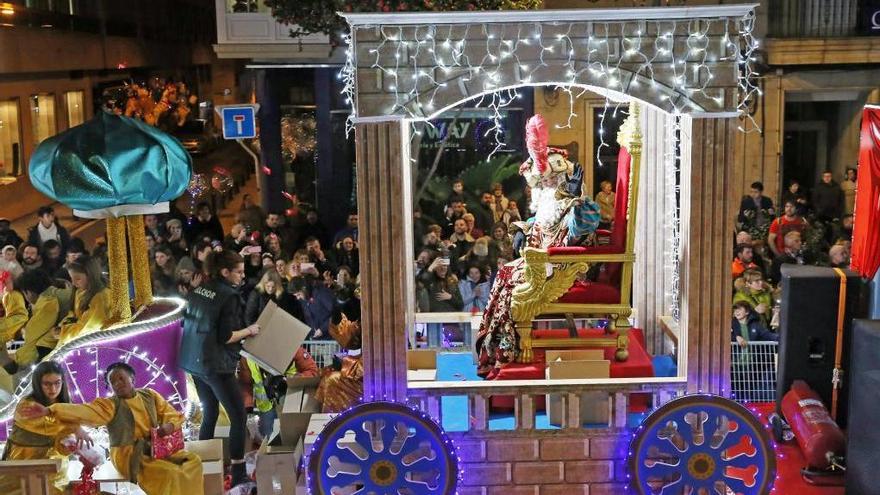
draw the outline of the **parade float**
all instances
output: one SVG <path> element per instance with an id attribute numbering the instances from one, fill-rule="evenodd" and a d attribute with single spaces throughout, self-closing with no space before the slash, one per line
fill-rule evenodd
<path id="1" fill-rule="evenodd" d="M 506 12 L 343 14 L 350 27 L 348 61 L 342 73 L 352 108 L 350 123 L 356 136 L 361 267 L 364 402 L 327 422 L 305 459 L 303 479 L 311 493 L 593 493 L 767 493 L 774 482 L 774 456 L 764 429 L 744 407 L 728 400 L 731 346 L 723 329 L 728 325 L 729 238 L 735 197 L 729 186 L 737 128 L 755 129 L 746 109 L 757 91 L 752 70 L 754 4 L 703 7 Z M 500 117 L 522 87 L 555 87 L 572 98 L 589 91 L 630 116 L 618 138 L 623 166 L 617 170 L 616 230 L 607 233 L 608 244 L 595 248 L 576 246 L 526 249 L 524 280 L 514 285 L 509 310 L 516 332 L 508 362 L 493 380 L 408 380 L 407 352 L 415 319 L 413 269 L 411 139 L 421 125 L 459 105 L 483 106 L 495 114 L 494 126 L 483 131 L 501 147 L 505 136 Z M 47 153 L 47 167 L 33 178 L 49 196 L 107 220 L 113 285 L 120 318 L 114 326 L 64 343 L 51 356 L 71 363 L 74 395 L 86 401 L 99 394 L 101 359 L 143 361 L 155 389 L 162 383 L 182 401 L 181 376 L 174 367 L 181 301 L 152 299 L 139 274 L 138 216 L 181 194 L 190 177 L 189 161 L 132 120 L 101 114 L 94 124 L 133 132 L 141 141 L 109 140 L 84 128 L 77 131 L 104 144 L 85 151 L 77 138 L 69 151 Z M 608 378 L 545 379 L 547 351 L 598 347 L 611 368 Z M 537 318 L 563 313 L 607 319 L 607 330 L 544 331 L 532 326 Z M 675 342 L 678 376 L 657 377 L 637 365 L 666 338 Z M 618 275 L 604 282 L 602 299 L 589 286 L 575 289 L 577 276 L 598 264 L 614 266 Z M 560 426 L 548 427 L 535 420 L 548 395 L 558 398 Z M 506 404 L 512 411 L 513 428 L 491 428 L 491 416 Z M 130 310 L 127 286 L 126 231 L 134 276 L 134 312 Z M 585 401 L 604 409 L 601 424 L 585 424 Z M 466 411 L 464 424 L 450 425 L 452 401 Z M 45 148 L 66 150 L 64 134 Z M 572 108 L 567 120 L 550 123 L 562 128 L 578 117 Z"/>
<path id="2" fill-rule="evenodd" d="M 730 188 L 736 132 L 756 130 L 747 108 L 757 92 L 752 64 L 757 44 L 752 34 L 755 4 L 702 7 L 509 12 L 403 13 L 340 13 L 349 23 L 348 63 L 343 71 L 357 151 L 358 200 L 362 238 L 362 315 L 365 404 L 333 419 L 325 439 L 316 443 L 307 462 L 310 493 L 394 492 L 401 493 L 626 493 L 768 493 L 775 479 L 775 456 L 765 430 L 751 412 L 729 399 L 730 343 L 721 329 L 728 325 L 728 247 L 735 199 Z M 550 123 L 550 135 L 578 119 L 574 101 L 587 92 L 605 100 L 604 108 L 630 116 L 620 133 L 614 228 L 599 247 L 566 246 L 524 249 L 521 279 L 495 281 L 512 285 L 509 304 L 500 307 L 515 332 L 496 357 L 506 363 L 484 381 L 459 378 L 408 380 L 408 350 L 414 343 L 408 330 L 416 323 L 412 228 L 413 167 L 419 166 L 411 145 L 432 120 L 461 106 L 487 109 L 494 124 L 482 129 L 482 136 L 497 143 L 486 158 L 504 147 L 503 115 L 520 96 L 517 88 L 549 86 L 570 99 L 571 111 Z M 545 370 L 550 350 L 598 349 L 612 369 L 608 378 L 546 379 Z M 428 483 L 404 461 L 375 446 L 406 446 L 407 428 L 429 455 L 440 460 Z M 660 377 L 634 369 L 642 357 L 670 340 L 678 359 L 678 376 Z M 545 330 L 535 321 L 558 314 L 604 318 L 607 329 Z M 614 267 L 617 276 L 584 284 L 582 275 L 592 266 Z M 540 418 L 550 396 L 555 396 L 562 418 L 555 427 Z M 497 410 L 512 410 L 512 426 L 498 428 Z M 446 432 L 447 443 L 421 425 L 427 418 Z M 339 451 L 345 432 L 356 434 L 355 446 Z M 602 410 L 600 424 L 589 418 L 585 402 Z M 459 469 L 457 488 L 449 481 L 448 472 Z M 477 341 L 474 362 L 486 348 Z"/>

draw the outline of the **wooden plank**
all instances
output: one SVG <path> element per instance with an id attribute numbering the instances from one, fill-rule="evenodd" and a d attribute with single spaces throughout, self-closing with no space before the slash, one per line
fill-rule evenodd
<path id="1" fill-rule="evenodd" d="M 734 196 L 729 186 L 734 160 L 733 146 L 735 120 L 731 119 L 692 120 L 691 130 L 692 144 L 687 162 L 687 207 L 683 213 L 683 239 L 687 244 L 684 258 L 689 261 L 684 272 L 686 295 L 682 310 L 681 328 L 687 332 L 688 390 L 716 393 L 726 393 L 729 381 L 729 345 L 725 330 L 730 318 L 729 289 L 729 248 L 733 219 L 728 213 L 733 207 Z"/>
<path id="2" fill-rule="evenodd" d="M 627 424 L 627 409 L 628 395 L 619 392 L 614 394 L 613 399 L 613 408 L 612 427 L 619 428 L 625 428 Z"/>
<path id="3" fill-rule="evenodd" d="M 405 204 L 401 168 L 401 122 L 386 122 L 382 123 L 359 124 L 356 129 L 359 224 L 363 246 L 360 251 L 362 270 L 362 330 L 365 372 L 365 398 L 403 400 L 406 396 L 406 306 L 407 296 L 405 243 L 399 242 L 405 228 Z"/>
<path id="4" fill-rule="evenodd" d="M 486 396 L 480 395 L 473 395 L 469 397 L 471 413 L 471 422 L 470 429 L 478 431 L 488 431 L 489 428 L 488 423 L 488 400 Z"/>
<path id="5" fill-rule="evenodd" d="M 561 394 L 563 409 L 563 423 L 562 427 L 568 429 L 580 429 L 581 427 L 580 404 L 581 398 L 580 394 L 574 393 L 570 393 L 566 394 Z"/>
<path id="6" fill-rule="evenodd" d="M 514 397 L 515 407 L 514 415 L 516 422 L 516 426 L 518 430 L 531 430 L 535 429 L 535 409 L 533 396 L 529 394 L 519 394 Z"/>

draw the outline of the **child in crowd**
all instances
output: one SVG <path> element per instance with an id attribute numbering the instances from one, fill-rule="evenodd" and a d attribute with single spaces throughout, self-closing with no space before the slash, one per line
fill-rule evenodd
<path id="1" fill-rule="evenodd" d="M 757 270 L 745 270 L 742 277 L 736 280 L 734 284 L 736 291 L 733 298 L 733 302 L 743 301 L 748 303 L 754 311 L 760 317 L 762 322 L 765 326 L 769 326 L 772 315 L 773 298 L 772 287 L 764 281 L 763 275 Z"/>

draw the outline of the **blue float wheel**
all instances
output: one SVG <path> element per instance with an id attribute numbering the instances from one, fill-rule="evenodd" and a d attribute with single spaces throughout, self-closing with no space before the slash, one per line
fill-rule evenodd
<path id="1" fill-rule="evenodd" d="M 631 489 L 642 495 L 761 495 L 769 493 L 775 478 L 775 455 L 768 434 L 756 417 L 738 403 L 718 396 L 704 395 L 690 395 L 673 400 L 653 412 L 638 429 L 631 443 L 628 464 Z"/>
<path id="2" fill-rule="evenodd" d="M 427 416 L 402 404 L 387 402 L 371 402 L 354 407 L 331 420 L 317 438 L 307 460 L 307 475 L 309 491 L 314 495 L 348 494 L 375 495 L 393 494 L 398 495 L 451 495 L 455 493 L 458 479 L 458 462 L 453 445 L 440 427 Z"/>

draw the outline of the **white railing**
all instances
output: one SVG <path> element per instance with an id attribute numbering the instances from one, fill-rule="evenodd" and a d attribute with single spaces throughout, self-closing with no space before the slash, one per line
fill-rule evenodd
<path id="1" fill-rule="evenodd" d="M 778 343 L 771 341 L 754 341 L 748 343 L 744 348 L 735 342 L 731 343 L 731 398 L 741 403 L 752 402 L 774 402 L 776 398 L 777 368 L 778 360 Z"/>
<path id="2" fill-rule="evenodd" d="M 306 44 L 329 45 L 329 36 L 324 34 L 314 34 L 292 39 L 289 34 L 292 26 L 280 23 L 275 19 L 267 9 L 259 8 L 257 12 L 230 12 L 226 0 L 216 0 L 217 41 L 219 45 L 228 44 L 250 44 L 257 43 L 280 44 Z"/>
<path id="3" fill-rule="evenodd" d="M 302 347 L 311 354 L 319 369 L 331 365 L 335 354 L 341 352 L 341 346 L 334 340 L 307 340 L 302 343 Z"/>

